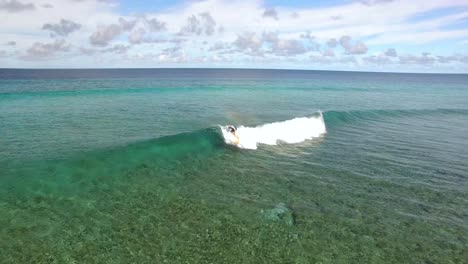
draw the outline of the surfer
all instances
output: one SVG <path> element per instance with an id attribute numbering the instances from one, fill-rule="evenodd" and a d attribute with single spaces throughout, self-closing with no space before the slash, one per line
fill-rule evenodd
<path id="1" fill-rule="evenodd" d="M 239 138 L 236 132 L 237 130 L 237 128 L 236 127 L 232 125 L 228 125 L 227 127 L 227 131 L 231 133 L 234 137 L 234 139 L 233 144 L 237 145 L 239 142 Z"/>

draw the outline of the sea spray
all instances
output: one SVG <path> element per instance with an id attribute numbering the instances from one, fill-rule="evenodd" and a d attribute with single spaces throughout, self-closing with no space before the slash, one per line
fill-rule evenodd
<path id="1" fill-rule="evenodd" d="M 244 149 L 257 149 L 258 144 L 276 145 L 278 142 L 282 142 L 290 144 L 299 143 L 309 139 L 317 138 L 326 133 L 326 127 L 321 111 L 319 116 L 311 117 L 300 117 L 285 121 L 265 124 L 254 127 L 250 127 L 240 126 L 236 132 L 239 139 L 237 146 Z M 234 144 L 235 140 L 233 135 L 226 131 L 223 127 L 221 128 L 226 144 Z"/>

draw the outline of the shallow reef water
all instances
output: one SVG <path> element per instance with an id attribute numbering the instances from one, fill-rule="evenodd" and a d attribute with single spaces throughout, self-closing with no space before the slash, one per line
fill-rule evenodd
<path id="1" fill-rule="evenodd" d="M 297 71 L 229 70 L 127 70 L 65 71 L 11 72 L 6 75 L 1 71 L 0 89 L 0 263 L 344 263 L 466 263 L 468 238 L 468 138 L 466 132 L 468 125 L 468 80 L 466 75 L 432 75 Z M 242 149 L 225 144 L 220 127 L 229 124 L 248 127 L 274 127 L 266 125 L 302 117 L 322 117 L 327 131 L 293 144 L 281 141 L 270 144 L 258 144 L 256 149 Z"/>

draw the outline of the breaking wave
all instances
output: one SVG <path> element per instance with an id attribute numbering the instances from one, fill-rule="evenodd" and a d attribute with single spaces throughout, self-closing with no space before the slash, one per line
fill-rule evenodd
<path id="1" fill-rule="evenodd" d="M 237 147 L 245 149 L 257 149 L 258 144 L 275 145 L 281 142 L 290 144 L 299 143 L 309 139 L 317 138 L 326 133 L 326 128 L 322 112 L 319 116 L 311 117 L 300 117 L 285 121 L 264 124 L 254 127 L 239 126 L 236 133 L 237 137 L 226 130 L 225 127 L 221 127 L 225 143 L 237 146 Z"/>

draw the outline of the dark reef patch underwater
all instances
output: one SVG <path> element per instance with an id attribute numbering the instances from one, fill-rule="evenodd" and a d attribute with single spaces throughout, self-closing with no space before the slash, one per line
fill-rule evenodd
<path id="1" fill-rule="evenodd" d="M 22 72 L 16 80 L 9 71 L 0 83 L 0 263 L 466 263 L 468 256 L 468 164 L 468 108 L 468 77 L 462 76 L 269 71 L 243 73 L 237 70 L 174 72 L 151 77 L 151 72 L 141 71 L 138 76 L 124 78 L 112 71 L 87 78 L 68 72 L 65 79 L 46 73 L 46 79 L 27 79 Z M 231 123 L 252 126 L 316 115 L 322 109 L 327 134 L 295 144 L 261 145 L 254 151 L 226 145 L 218 125 Z"/>

